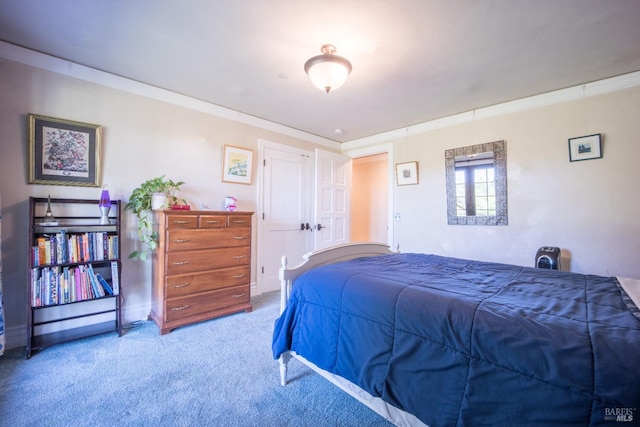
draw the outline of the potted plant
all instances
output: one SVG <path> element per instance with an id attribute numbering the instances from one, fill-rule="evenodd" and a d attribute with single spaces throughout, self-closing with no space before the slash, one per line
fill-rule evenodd
<path id="1" fill-rule="evenodd" d="M 175 194 L 184 183 L 183 181 L 174 182 L 163 175 L 143 182 L 139 187 L 133 190 L 128 202 L 125 206 L 125 210 L 131 210 L 138 219 L 138 235 L 141 242 L 146 248 L 145 250 L 133 251 L 128 258 L 138 258 L 145 260 L 148 253 L 156 249 L 158 235 L 153 229 L 152 219 L 150 213 L 152 210 L 161 209 L 178 203 L 178 199 Z M 162 202 L 157 202 L 159 198 Z"/>

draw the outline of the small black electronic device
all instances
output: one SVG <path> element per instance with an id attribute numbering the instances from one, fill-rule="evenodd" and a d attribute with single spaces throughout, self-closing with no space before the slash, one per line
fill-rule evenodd
<path id="1" fill-rule="evenodd" d="M 560 258 L 561 252 L 560 248 L 556 247 L 542 246 L 544 247 L 539 248 L 536 254 L 535 259 L 535 267 L 538 268 L 560 270 Z"/>

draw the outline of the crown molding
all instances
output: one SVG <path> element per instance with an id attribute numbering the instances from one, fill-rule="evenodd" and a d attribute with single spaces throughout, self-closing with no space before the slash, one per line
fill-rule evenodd
<path id="1" fill-rule="evenodd" d="M 395 139 L 471 122 L 475 120 L 493 117 L 533 109 L 640 86 L 640 71 L 635 72 L 529 97 L 507 102 L 425 122 L 359 139 L 352 140 L 341 144 L 337 142 L 269 121 L 153 86 L 88 67 L 5 42 L 0 40 L 0 59 L 5 59 L 90 82 L 180 106 L 190 109 L 303 140 L 346 152 L 390 141 Z"/>
<path id="2" fill-rule="evenodd" d="M 475 120 L 499 116 L 538 108 L 613 92 L 630 88 L 640 86 L 640 70 L 631 73 L 563 89 L 482 108 L 406 127 L 351 141 L 342 144 L 343 152 L 377 144 L 408 136 L 471 122 Z"/>
<path id="3" fill-rule="evenodd" d="M 23 64 L 119 90 L 179 106 L 270 131 L 318 144 L 336 150 L 340 150 L 340 143 L 266 120 L 237 111 L 206 102 L 164 89 L 95 69 L 5 42 L 0 40 L 0 58 Z"/>

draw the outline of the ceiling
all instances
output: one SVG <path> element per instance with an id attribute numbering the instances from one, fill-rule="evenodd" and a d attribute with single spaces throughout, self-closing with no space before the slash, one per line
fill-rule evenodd
<path id="1" fill-rule="evenodd" d="M 315 0 L 55 0 L 0 0 L 0 40 L 217 105 L 338 142 L 347 142 L 484 107 L 640 70 L 640 0 Z M 329 43 L 337 46 L 337 54 L 350 59 L 354 69 L 343 87 L 327 94 L 312 86 L 302 67 L 307 59 L 320 53 L 320 46 Z"/>

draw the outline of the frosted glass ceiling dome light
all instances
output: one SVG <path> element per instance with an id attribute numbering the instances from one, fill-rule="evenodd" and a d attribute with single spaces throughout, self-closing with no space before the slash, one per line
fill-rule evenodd
<path id="1" fill-rule="evenodd" d="M 335 46 L 328 44 L 321 47 L 322 55 L 315 56 L 306 61 L 304 68 L 314 86 L 328 93 L 339 88 L 346 80 L 352 69 L 352 65 L 347 59 L 335 54 L 336 50 Z"/>

